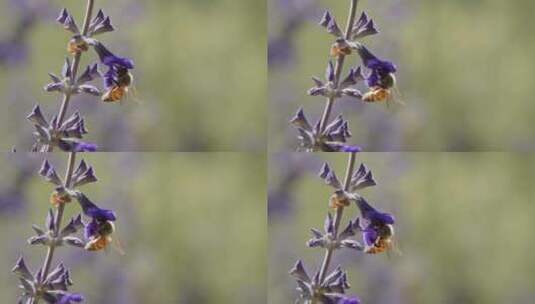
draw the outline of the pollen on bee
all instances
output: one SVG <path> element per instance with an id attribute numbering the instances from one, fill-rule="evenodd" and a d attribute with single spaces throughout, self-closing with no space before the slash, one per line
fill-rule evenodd
<path id="1" fill-rule="evenodd" d="M 329 207 L 334 209 L 346 207 L 350 205 L 350 202 L 348 198 L 343 195 L 340 195 L 336 193 L 335 193 L 330 197 L 329 202 Z"/>
<path id="2" fill-rule="evenodd" d="M 74 38 L 70 40 L 67 47 L 67 50 L 70 54 L 75 55 L 75 54 L 87 51 L 89 48 L 89 47 L 86 41 L 80 38 L 81 39 L 75 38 Z"/>
<path id="3" fill-rule="evenodd" d="M 362 96 L 362 100 L 366 102 L 378 102 L 387 101 L 390 97 L 391 92 L 387 89 L 379 87 L 375 87 L 370 89 L 370 91 L 366 93 Z"/>
<path id="4" fill-rule="evenodd" d="M 346 56 L 351 54 L 351 48 L 348 46 L 341 46 L 337 43 L 336 43 L 331 47 L 330 52 L 331 56 L 338 56 L 342 55 Z"/>
<path id="5" fill-rule="evenodd" d="M 106 92 L 102 97 L 102 101 L 107 102 L 115 102 L 121 100 L 126 93 L 128 88 L 123 86 L 114 86 Z"/>
<path id="6" fill-rule="evenodd" d="M 85 246 L 85 250 L 90 251 L 98 251 L 104 249 L 108 244 L 106 237 L 100 236 L 98 237 L 93 239 L 88 242 Z"/>
<path id="7" fill-rule="evenodd" d="M 70 196 L 66 193 L 61 193 L 57 191 L 55 191 L 51 194 L 50 199 L 50 203 L 55 206 L 57 207 L 58 205 L 71 202 L 71 200 Z"/>

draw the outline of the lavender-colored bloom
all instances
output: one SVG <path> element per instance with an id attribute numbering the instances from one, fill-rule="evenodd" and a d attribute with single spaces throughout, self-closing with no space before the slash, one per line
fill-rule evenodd
<path id="1" fill-rule="evenodd" d="M 91 217 L 91 221 L 85 226 L 84 231 L 84 236 L 87 240 L 91 240 L 97 237 L 101 236 L 101 231 L 107 227 L 116 220 L 116 216 L 114 212 L 110 210 L 102 209 L 98 207 L 90 201 L 82 193 L 78 193 L 78 199 L 80 204 L 86 216 Z"/>
<path id="2" fill-rule="evenodd" d="M 101 61 L 105 65 L 109 67 L 108 71 L 104 75 L 104 86 L 108 89 L 120 83 L 119 75 L 123 74 L 129 70 L 134 68 L 134 63 L 132 59 L 117 56 L 112 53 L 100 42 L 96 42 L 95 47 L 94 45 L 95 50 L 99 56 Z"/>
<path id="3" fill-rule="evenodd" d="M 73 33 L 73 34 L 77 34 L 81 33 L 75 21 L 73 16 L 69 13 L 67 9 L 64 8 L 60 13 L 56 20 L 61 24 L 62 24 L 65 29 Z"/>
<path id="4" fill-rule="evenodd" d="M 300 148 L 306 151 L 344 152 L 360 152 L 362 149 L 358 146 L 346 144 L 348 138 L 351 137 L 351 133 L 348 128 L 348 123 L 343 119 L 341 115 L 334 120 L 320 133 L 319 124 L 317 124 L 313 127 L 311 126 L 302 109 L 299 109 L 295 116 L 291 119 L 291 123 L 296 127 L 299 133 L 298 140 L 299 138 Z"/>
<path id="5" fill-rule="evenodd" d="M 87 142 L 76 142 L 73 147 L 72 151 L 77 152 L 96 152 L 98 147 L 97 146 L 96 144 Z"/>
<path id="6" fill-rule="evenodd" d="M 72 178 L 74 187 L 78 187 L 89 183 L 93 183 L 97 181 L 93 168 L 89 166 L 89 167 L 84 163 L 86 162 L 82 160 L 79 166 L 75 172 L 74 173 Z"/>
<path id="7" fill-rule="evenodd" d="M 90 23 L 88 32 L 88 36 L 92 36 L 104 33 L 113 31 L 114 27 L 112 26 L 110 17 L 105 15 L 103 11 L 99 9 L 99 11 Z"/>
<path id="8" fill-rule="evenodd" d="M 340 298 L 336 304 L 359 304 L 361 303 L 359 299 L 359 298 L 352 296 L 350 297 L 346 296 L 342 296 L 344 297 Z"/>
<path id="9" fill-rule="evenodd" d="M 57 303 L 58 304 L 64 304 L 79 303 L 83 302 L 84 299 L 82 295 L 75 293 L 68 293 L 61 295 Z"/>
<path id="10" fill-rule="evenodd" d="M 329 11 L 326 11 L 322 17 L 319 23 L 319 25 L 320 25 L 326 29 L 329 33 L 337 37 L 341 37 L 343 36 L 342 32 L 337 23 L 335 19 L 330 13 Z"/>
<path id="11" fill-rule="evenodd" d="M 370 75 L 366 78 L 368 87 L 385 86 L 383 82 L 386 77 L 390 74 L 394 74 L 397 70 L 396 66 L 390 61 L 382 60 L 378 58 L 374 55 L 364 46 L 359 44 L 357 47 L 357 50 L 363 62 L 364 66 L 371 70 Z"/>
<path id="12" fill-rule="evenodd" d="M 378 31 L 375 27 L 375 25 L 372 19 L 367 17 L 367 13 L 363 12 L 358 20 L 353 27 L 351 35 L 352 40 L 363 38 L 367 36 L 373 35 L 378 33 Z"/>
<path id="13" fill-rule="evenodd" d="M 102 227 L 108 223 L 106 222 L 112 222 L 116 220 L 116 214 L 111 210 L 101 209 L 92 202 L 82 193 L 78 192 L 76 196 L 79 203 L 85 215 L 91 218 L 91 221 L 85 226 L 84 231 L 84 237 L 89 240 L 100 235 L 99 233 Z"/>
<path id="14" fill-rule="evenodd" d="M 361 152 L 362 150 L 362 148 L 358 146 L 352 145 L 343 144 L 339 143 L 326 143 L 326 146 L 330 149 L 328 150 L 339 152 L 350 152 L 348 153 L 355 152 Z"/>
<path id="15" fill-rule="evenodd" d="M 374 245 L 384 229 L 393 229 L 388 225 L 393 225 L 395 222 L 394 216 L 388 213 L 379 212 L 368 203 L 364 198 L 361 197 L 356 200 L 356 203 L 361 212 L 362 216 L 359 222 L 360 229 L 362 230 L 364 244 L 369 247 Z"/>
<path id="16" fill-rule="evenodd" d="M 326 69 L 325 76 L 326 81 L 325 83 L 316 77 L 312 77 L 315 86 L 308 90 L 307 93 L 312 96 L 323 96 L 329 98 L 339 98 L 343 96 L 356 97 L 360 98 L 362 95 L 359 90 L 350 87 L 357 84 L 361 81 L 365 79 L 361 71 L 360 67 L 350 69 L 346 77 L 336 86 L 334 82 L 335 80 L 334 65 L 329 61 Z"/>
<path id="17" fill-rule="evenodd" d="M 134 63 L 132 59 L 127 58 L 123 57 L 119 57 L 115 55 L 111 52 L 100 42 L 96 42 L 94 46 L 95 50 L 97 53 L 100 59 L 103 64 L 109 67 L 122 67 L 128 69 L 134 69 Z"/>
<path id="18" fill-rule="evenodd" d="M 45 180 L 54 184 L 57 186 L 61 186 L 62 185 L 62 181 L 57 174 L 55 170 L 50 164 L 47 159 L 45 160 L 42 165 L 40 170 L 39 171 L 39 175 L 41 175 Z"/>
<path id="19" fill-rule="evenodd" d="M 98 68 L 98 64 L 94 63 L 96 64 L 90 65 L 88 65 L 83 73 L 79 77 L 77 82 L 78 84 L 82 84 L 93 80 L 94 79 L 99 77 L 100 75 Z"/>
<path id="20" fill-rule="evenodd" d="M 49 73 L 52 82 L 45 85 L 44 90 L 48 92 L 57 92 L 74 95 L 74 94 L 85 93 L 96 96 L 100 96 L 101 94 L 100 90 L 96 87 L 87 83 L 101 76 L 98 68 L 98 64 L 89 65 L 73 85 L 71 82 L 71 73 L 72 67 L 68 58 L 66 58 L 64 66 L 62 70 L 62 78 L 59 77 L 52 73 Z"/>
<path id="21" fill-rule="evenodd" d="M 27 119 L 34 123 L 35 130 L 34 135 L 37 141 L 36 146 L 41 145 L 46 145 L 58 147 L 60 150 L 70 152 L 93 152 L 97 150 L 97 145 L 92 143 L 85 142 L 81 140 L 83 135 L 87 134 L 84 119 L 80 117 L 79 113 L 76 112 L 59 126 L 55 116 L 50 123 L 49 123 L 43 115 L 38 105 L 36 105 L 32 111 L 27 117 Z"/>
<path id="22" fill-rule="evenodd" d="M 80 192 L 76 192 L 76 197 L 85 215 L 95 220 L 100 221 L 115 221 L 116 219 L 115 213 L 113 211 L 100 208 L 88 199 L 86 195 Z"/>

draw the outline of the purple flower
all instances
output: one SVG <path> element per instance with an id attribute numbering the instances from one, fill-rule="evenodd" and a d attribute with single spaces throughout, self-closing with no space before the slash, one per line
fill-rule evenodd
<path id="1" fill-rule="evenodd" d="M 325 143 L 325 144 L 331 152 L 361 152 L 362 150 L 362 148 L 358 146 L 354 145 L 350 145 L 342 143 L 327 143 L 329 142 Z"/>
<path id="2" fill-rule="evenodd" d="M 72 151 L 77 152 L 96 152 L 97 148 L 97 145 L 93 143 L 83 142 L 77 142 L 74 146 Z"/>
<path id="3" fill-rule="evenodd" d="M 92 143 L 82 141 L 68 138 L 64 138 L 66 139 L 59 139 L 57 144 L 60 149 L 60 150 L 68 152 L 96 152 L 97 149 L 97 145 Z"/>
<path id="4" fill-rule="evenodd" d="M 343 296 L 345 297 L 340 298 L 336 304 L 359 304 L 361 303 L 359 299 L 358 298 L 353 296 L 354 297 L 349 297 Z"/>
<path id="5" fill-rule="evenodd" d="M 110 210 L 100 208 L 92 202 L 81 192 L 77 192 L 76 197 L 85 215 L 99 221 L 116 221 L 116 216 L 114 212 Z"/>
<path id="6" fill-rule="evenodd" d="M 370 75 L 366 78 L 368 87 L 383 87 L 386 85 L 384 82 L 387 77 L 397 71 L 396 66 L 392 62 L 384 60 L 379 59 L 374 55 L 363 45 L 357 45 L 357 50 L 363 62 L 364 66 L 371 70 Z"/>
<path id="7" fill-rule="evenodd" d="M 372 207 L 364 198 L 360 197 L 355 201 L 362 214 L 362 218 L 358 224 L 362 230 L 364 243 L 367 248 L 373 247 L 376 243 L 379 238 L 385 236 L 386 233 L 390 237 L 393 233 L 393 229 L 392 225 L 396 222 L 392 214 L 386 213 L 381 212 Z"/>
<path id="8" fill-rule="evenodd" d="M 70 152 L 95 152 L 97 149 L 97 145 L 92 143 L 81 141 L 83 135 L 87 133 L 84 120 L 77 111 L 67 119 L 60 125 L 58 125 L 57 117 L 53 118 L 50 123 L 46 120 L 39 107 L 37 104 L 32 111 L 26 118 L 34 124 L 35 130 L 34 135 L 37 141 L 34 149 L 37 150 L 37 147 L 44 145 L 57 146 L 60 150 Z"/>
<path id="9" fill-rule="evenodd" d="M 57 304 L 63 304 L 80 303 L 84 300 L 83 296 L 79 294 L 75 293 L 66 293 L 62 295 L 59 297 Z"/>
<path id="10" fill-rule="evenodd" d="M 390 224 L 394 224 L 395 220 L 391 214 L 387 213 L 380 212 L 370 205 L 364 198 L 361 197 L 356 200 L 358 208 L 360 209 L 363 219 L 369 221 L 369 226 L 376 226 Z"/>
<path id="11" fill-rule="evenodd" d="M 103 33 L 110 32 L 114 30 L 114 27 L 112 26 L 110 17 L 105 15 L 103 11 L 99 9 L 99 11 L 93 19 L 90 24 L 88 32 L 88 35 L 91 36 L 97 35 Z"/>
<path id="12" fill-rule="evenodd" d="M 102 63 L 110 68 L 108 70 L 104 75 L 104 85 L 106 89 L 111 90 L 117 87 L 126 87 L 130 85 L 132 78 L 128 71 L 129 70 L 134 68 L 134 61 L 128 58 L 119 57 L 110 52 L 104 45 L 97 41 L 95 45 L 95 50 L 99 56 Z"/>
<path id="13" fill-rule="evenodd" d="M 102 209 L 89 200 L 83 193 L 79 192 L 75 195 L 82 209 L 84 214 L 92 219 L 85 227 L 85 237 L 90 240 L 92 237 L 97 236 L 101 226 L 108 221 L 112 222 L 116 220 L 116 215 L 112 210 Z"/>
<path id="14" fill-rule="evenodd" d="M 94 45 L 95 50 L 100 58 L 101 62 L 105 65 L 109 67 L 122 67 L 128 69 L 134 69 L 134 63 L 132 59 L 127 58 L 119 57 L 110 52 L 102 43 L 96 42 L 95 47 Z"/>
<path id="15" fill-rule="evenodd" d="M 347 139 L 351 136 L 347 121 L 340 115 L 329 124 L 325 128 L 322 133 L 320 133 L 319 126 L 319 121 L 313 128 L 307 119 L 301 107 L 290 122 L 296 127 L 299 133 L 298 138 L 300 142 L 300 147 L 306 151 L 342 152 L 360 152 L 362 149 L 358 146 L 346 144 Z"/>
<path id="16" fill-rule="evenodd" d="M 56 21 L 63 25 L 64 29 L 73 33 L 74 34 L 79 34 L 80 32 L 79 28 L 76 23 L 73 16 L 69 13 L 67 9 L 64 8 L 60 13 L 61 14 L 57 17 Z"/>
<path id="17" fill-rule="evenodd" d="M 363 38 L 367 36 L 373 35 L 378 33 L 378 31 L 375 27 L 373 20 L 367 16 L 366 12 L 362 12 L 361 16 L 358 21 L 354 24 L 353 29 L 352 27 L 351 37 L 353 40 Z"/>

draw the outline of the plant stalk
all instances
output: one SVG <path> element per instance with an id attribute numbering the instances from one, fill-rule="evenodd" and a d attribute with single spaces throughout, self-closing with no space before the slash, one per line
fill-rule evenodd
<path id="1" fill-rule="evenodd" d="M 325 107 L 321 118 L 320 123 L 319 133 L 322 134 L 324 132 L 330 117 L 334 103 L 336 98 L 334 97 L 327 98 Z M 345 39 L 350 39 L 352 29 L 354 25 L 358 0 L 351 0 L 350 8 L 346 26 L 345 31 Z M 337 88 L 343 68 L 344 63 L 345 59 L 345 55 L 339 54 L 337 58 L 334 69 L 334 75 L 335 73 L 334 82 L 334 87 Z"/>
<path id="2" fill-rule="evenodd" d="M 57 127 L 61 126 L 65 118 L 71 98 L 71 93 L 65 93 L 59 110 L 57 121 Z M 87 3 L 86 9 L 82 31 L 82 35 L 85 36 L 89 29 L 90 21 L 92 17 L 95 0 L 88 0 Z M 71 82 L 75 83 L 76 78 L 79 68 L 82 53 L 78 51 L 74 56 L 73 62 L 71 68 Z M 53 147 L 49 145 L 45 145 L 40 152 L 52 152 Z"/>
<path id="3" fill-rule="evenodd" d="M 356 156 L 355 152 L 349 154 L 348 160 L 344 183 L 344 191 L 348 191 L 350 187 L 351 179 L 353 173 Z M 319 282 L 323 282 L 324 279 L 327 272 L 334 253 L 334 248 L 327 248 L 324 257 L 320 270 L 319 275 Z M 338 229 L 340 225 L 342 219 L 344 208 L 342 207 L 338 207 L 335 214 L 334 219 L 334 224 L 333 237 L 336 239 L 338 235 Z"/>

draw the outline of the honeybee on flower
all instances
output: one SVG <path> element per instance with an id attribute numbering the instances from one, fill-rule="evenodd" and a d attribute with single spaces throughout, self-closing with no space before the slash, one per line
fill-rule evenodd
<path id="1" fill-rule="evenodd" d="M 97 41 L 94 46 L 96 51 L 100 58 L 101 62 L 109 68 L 107 72 L 104 75 L 104 84 L 106 91 L 102 96 L 102 101 L 107 102 L 115 102 L 123 100 L 127 95 L 132 87 L 134 79 L 132 74 L 128 71 L 134 68 L 134 62 L 130 59 L 116 56 L 112 53 L 99 42 Z"/>
<path id="2" fill-rule="evenodd" d="M 394 240 L 394 226 L 395 221 L 393 216 L 388 213 L 381 212 L 377 210 L 369 204 L 368 204 L 364 198 L 360 197 L 356 201 L 357 205 L 361 212 L 362 216 L 359 220 L 358 224 L 362 233 L 364 245 L 363 251 L 368 254 L 376 254 L 394 252 L 400 254 L 400 252 L 395 245 Z"/>
<path id="3" fill-rule="evenodd" d="M 111 221 L 104 221 L 95 223 L 95 229 L 89 237 L 89 241 L 85 245 L 84 249 L 88 251 L 94 251 L 107 250 L 111 244 L 113 247 L 119 254 L 124 255 L 124 251 L 119 244 L 112 236 L 115 231 L 115 224 Z"/>
<path id="4" fill-rule="evenodd" d="M 124 255 L 125 253 L 121 245 L 117 239 L 113 237 L 115 230 L 116 215 L 113 211 L 100 208 L 93 203 L 82 193 L 78 192 L 77 194 L 77 198 L 82 208 L 85 215 L 91 218 L 91 221 L 85 226 L 84 235 L 87 240 L 84 249 L 88 251 L 96 251 L 107 250 L 111 248 L 115 249 L 120 255 Z"/>
<path id="5" fill-rule="evenodd" d="M 365 102 L 386 102 L 388 107 L 392 101 L 404 106 L 404 102 L 401 100 L 398 88 L 396 82 L 395 73 L 397 70 L 396 66 L 391 61 L 382 60 L 373 55 L 366 47 L 360 44 L 355 44 L 355 47 L 361 58 L 365 67 L 371 70 L 370 74 L 366 78 L 367 86 L 369 87 L 369 91 L 363 94 L 361 99 Z"/>
<path id="6" fill-rule="evenodd" d="M 67 47 L 67 51 L 72 55 L 76 55 L 77 53 L 81 53 L 87 51 L 89 48 L 89 46 L 85 39 L 80 35 L 79 34 L 74 36 L 73 37 L 68 43 Z"/>

